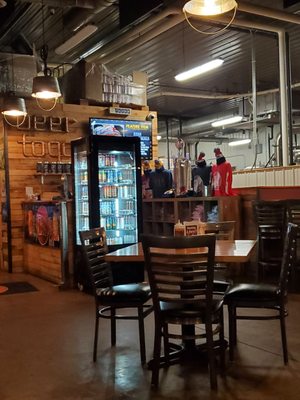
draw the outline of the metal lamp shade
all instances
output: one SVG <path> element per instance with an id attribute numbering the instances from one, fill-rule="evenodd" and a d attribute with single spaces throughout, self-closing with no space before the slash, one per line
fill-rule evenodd
<path id="1" fill-rule="evenodd" d="M 183 10 L 188 13 L 194 15 L 202 16 L 217 15 L 225 13 L 237 7 L 237 2 L 234 0 L 217 0 L 213 1 L 209 0 L 191 0 L 184 5 Z"/>
<path id="2" fill-rule="evenodd" d="M 50 76 L 36 76 L 38 77 L 34 77 L 33 81 L 32 92 L 32 96 L 39 99 L 56 99 L 62 96 L 61 95 L 61 94 L 58 81 L 56 77 Z"/>
<path id="3" fill-rule="evenodd" d="M 3 101 L 3 107 L 2 114 L 6 116 L 10 116 L 15 117 L 24 116 L 24 118 L 27 114 L 26 106 L 24 98 L 20 98 L 15 96 L 7 96 Z"/>

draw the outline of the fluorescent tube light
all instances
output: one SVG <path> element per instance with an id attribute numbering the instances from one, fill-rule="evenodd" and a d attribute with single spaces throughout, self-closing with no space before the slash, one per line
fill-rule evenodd
<path id="1" fill-rule="evenodd" d="M 95 25 L 86 25 L 86 26 L 77 32 L 70 38 L 67 40 L 62 44 L 55 49 L 55 53 L 61 55 L 66 53 L 73 48 L 90 36 L 98 29 Z"/>
<path id="2" fill-rule="evenodd" d="M 249 138 L 245 139 L 243 139 L 229 142 L 228 145 L 232 147 L 235 146 L 237 146 L 247 144 L 251 142 L 251 139 Z"/>
<path id="3" fill-rule="evenodd" d="M 225 60 L 220 59 L 216 59 L 209 62 L 196 67 L 181 73 L 175 76 L 176 81 L 182 81 L 190 79 L 204 73 L 214 69 L 222 65 L 224 61 Z"/>
<path id="4" fill-rule="evenodd" d="M 223 119 L 214 121 L 211 125 L 213 127 L 219 127 L 225 125 L 233 124 L 239 122 L 243 119 L 243 116 L 237 115 L 235 116 L 230 117 Z"/>

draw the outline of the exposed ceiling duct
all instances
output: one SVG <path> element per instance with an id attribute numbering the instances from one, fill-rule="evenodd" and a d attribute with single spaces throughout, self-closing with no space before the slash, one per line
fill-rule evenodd
<path id="1" fill-rule="evenodd" d="M 134 26 L 129 30 L 117 38 L 104 45 L 99 45 L 94 48 L 90 49 L 86 57 L 87 61 L 93 61 L 97 60 L 102 62 L 104 64 L 118 56 L 122 55 L 144 43 L 149 40 L 158 36 L 162 33 L 165 32 L 178 24 L 184 20 L 184 17 L 180 9 L 176 8 L 169 8 L 151 16 L 144 21 Z M 121 47 L 123 51 L 119 51 Z"/>
<path id="2" fill-rule="evenodd" d="M 90 51 L 87 60 L 91 61 L 100 60 L 104 65 L 115 59 L 115 57 L 122 57 L 129 52 L 146 42 L 154 38 L 185 20 L 181 7 L 169 7 L 159 13 L 156 18 L 151 17 L 144 22 L 136 26 L 130 31 L 106 45 Z M 243 2 L 238 2 L 238 10 L 256 15 L 279 20 L 296 24 L 300 24 L 300 16 L 281 11 L 274 10 L 269 8 L 253 5 Z M 210 17 L 210 20 L 216 23 L 227 24 L 229 20 L 223 17 L 218 16 L 216 17 Z M 236 18 L 233 25 L 240 27 L 244 27 L 251 28 L 251 21 L 243 25 L 243 20 Z M 259 29 L 265 31 L 277 33 L 276 27 L 272 30 L 268 28 L 262 28 L 263 24 L 261 24 Z M 190 17 L 193 18 L 203 20 L 208 22 L 208 18 L 198 17 Z M 147 25 L 148 29 L 151 25 L 154 29 L 145 31 L 144 25 Z M 165 23 L 155 28 L 155 25 L 158 21 L 163 22 Z M 255 28 L 255 22 L 253 22 L 253 28 Z"/>
<path id="3" fill-rule="evenodd" d="M 44 4 L 48 6 L 57 7 L 61 8 L 62 6 L 65 7 L 76 7 L 94 9 L 97 2 L 98 3 L 100 2 L 96 0 L 43 0 L 43 4 Z M 41 0 L 21 0 L 22 2 L 31 3 L 41 4 Z M 108 3 L 108 1 L 105 2 Z"/>
<path id="4" fill-rule="evenodd" d="M 300 17 L 297 15 L 293 14 L 283 11 L 277 10 L 262 6 L 258 5 L 254 5 L 246 2 L 240 1 L 238 1 L 238 11 L 240 11 L 269 18 L 278 20 L 290 23 L 299 24 L 300 24 Z"/>
<path id="5" fill-rule="evenodd" d="M 95 0 L 91 3 L 93 3 L 93 7 L 72 6 L 72 10 L 64 17 L 64 25 L 65 29 L 71 31 L 75 32 L 77 31 L 92 21 L 94 17 L 105 9 L 112 6 L 117 6 L 117 0 Z"/>

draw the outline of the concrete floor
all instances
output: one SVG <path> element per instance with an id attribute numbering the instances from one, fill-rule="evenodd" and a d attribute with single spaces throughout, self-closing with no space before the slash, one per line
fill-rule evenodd
<path id="1" fill-rule="evenodd" d="M 74 290 L 60 291 L 52 284 L 31 276 L 19 274 L 7 274 L 0 271 L 0 282 L 17 281 L 25 280 L 36 286 L 40 291 L 21 294 L 0 295 L 0 358 L 1 362 L 0 381 L 0 400 L 51 400 L 56 399 L 71 400 L 125 400 L 129 399 L 144 400 L 153 399 L 186 400 L 205 399 L 248 400 L 300 399 L 300 295 L 294 294 L 289 296 L 289 308 L 290 314 L 287 320 L 287 327 L 290 361 L 288 367 L 284 366 L 282 357 L 279 325 L 279 321 L 239 321 L 238 334 L 238 350 L 235 363 L 228 363 L 226 378 L 219 377 L 219 390 L 217 394 L 210 391 L 207 369 L 204 365 L 174 365 L 160 372 L 160 388 L 156 391 L 150 388 L 151 372 L 140 366 L 137 327 L 135 321 L 121 321 L 118 326 L 117 345 L 113 350 L 110 346 L 109 321 L 101 320 L 98 362 L 92 363 L 92 346 L 94 323 L 94 302 L 92 296 Z M 146 321 L 146 335 L 148 360 L 152 356 L 153 318 L 151 314 Z"/>

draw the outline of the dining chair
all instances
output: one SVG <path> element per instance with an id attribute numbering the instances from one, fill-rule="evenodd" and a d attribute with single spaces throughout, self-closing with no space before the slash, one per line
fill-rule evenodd
<path id="1" fill-rule="evenodd" d="M 159 370 L 161 363 L 161 344 L 162 338 L 164 345 L 164 359 L 169 366 L 171 359 L 172 340 L 180 340 L 187 344 L 202 338 L 205 342 L 208 359 L 211 389 L 217 389 L 217 373 L 216 356 L 219 351 L 221 364 L 223 369 L 225 364 L 225 350 L 223 316 L 223 300 L 214 298 L 213 291 L 215 247 L 215 235 L 209 235 L 185 237 L 170 237 L 143 235 L 142 240 L 145 262 L 152 294 L 155 321 L 154 352 L 152 363 L 152 385 L 159 386 Z M 195 325 L 201 325 L 205 331 L 195 330 Z M 181 325 L 181 331 L 174 331 L 176 326 Z M 195 347 L 194 357 L 198 357 Z"/>
<path id="2" fill-rule="evenodd" d="M 300 260 L 300 200 L 296 199 L 286 200 L 287 212 L 287 222 L 295 223 L 298 227 L 297 237 L 297 241 L 296 260 L 294 269 L 292 270 L 291 277 L 291 282 L 290 289 L 295 292 L 300 290 L 299 289 L 299 282 Z"/>
<path id="3" fill-rule="evenodd" d="M 296 241 L 298 228 L 296 224 L 288 223 L 284 243 L 284 250 L 281 264 L 280 277 L 277 284 L 263 283 L 242 283 L 236 284 L 229 288 L 224 297 L 224 304 L 228 306 L 229 329 L 229 349 L 230 359 L 233 360 L 234 354 L 234 349 L 237 343 L 237 320 L 263 320 L 280 319 L 281 334 L 284 362 L 286 365 L 288 362 L 288 355 L 285 322 L 285 317 L 288 315 L 286 310 L 288 286 L 288 279 L 294 266 L 296 251 Z M 272 310 L 272 313 L 266 313 L 252 314 L 253 310 L 262 309 Z M 252 309 L 250 314 L 243 314 L 237 313 L 237 309 L 246 309 Z"/>
<path id="4" fill-rule="evenodd" d="M 286 226 L 286 205 L 284 201 L 275 201 L 255 200 L 253 204 L 254 217 L 257 225 L 258 247 L 258 259 L 257 268 L 258 266 L 257 275 L 259 280 L 264 279 L 266 271 L 272 272 L 280 270 L 281 261 L 283 253 L 284 234 Z"/>
<path id="5" fill-rule="evenodd" d="M 138 320 L 139 330 L 140 354 L 142 365 L 146 360 L 145 340 L 144 325 L 144 319 L 152 312 L 153 308 L 152 304 L 146 304 L 151 298 L 151 293 L 149 285 L 145 283 L 137 283 L 117 285 L 113 284 L 112 274 L 110 264 L 106 263 L 104 258 L 107 251 L 106 233 L 104 228 L 100 227 L 84 231 L 79 232 L 85 264 L 92 288 L 95 301 L 95 325 L 93 355 L 93 361 L 97 361 L 97 351 L 99 323 L 99 318 L 106 318 L 111 320 L 111 344 L 113 347 L 116 343 L 116 320 Z M 131 314 L 120 313 L 120 309 L 134 309 L 137 311 Z"/>

